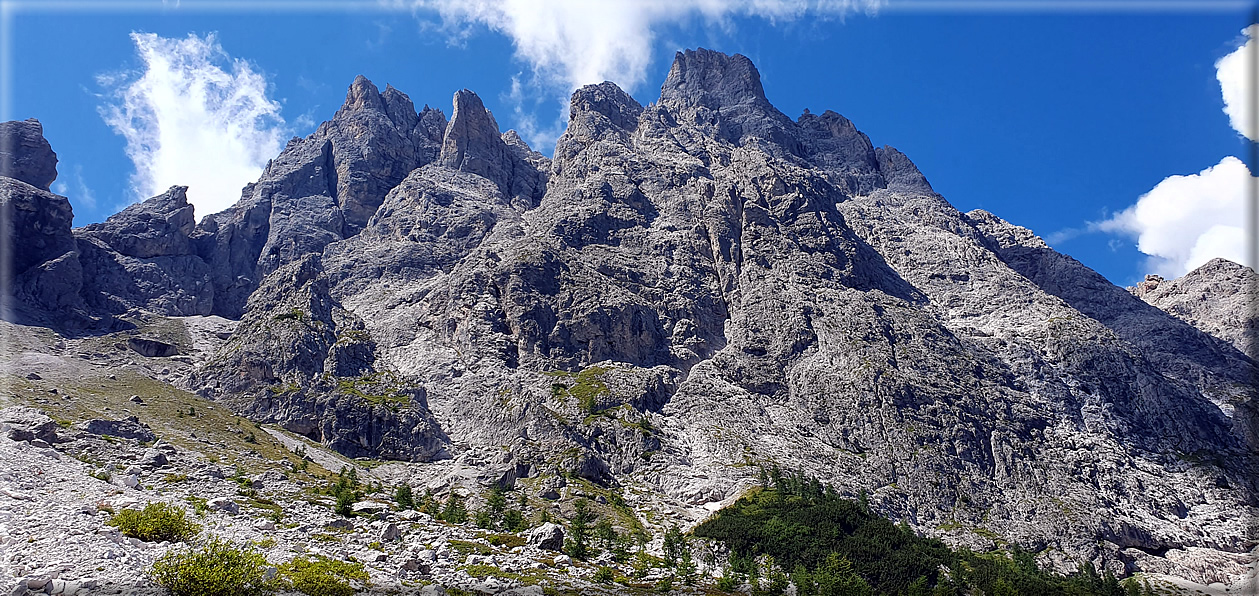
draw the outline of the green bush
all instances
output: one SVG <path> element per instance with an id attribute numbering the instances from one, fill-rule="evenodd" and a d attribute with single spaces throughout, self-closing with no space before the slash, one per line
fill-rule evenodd
<path id="1" fill-rule="evenodd" d="M 319 556 L 313 558 L 303 555 L 279 567 L 279 575 L 286 587 L 311 596 L 351 596 L 356 591 L 350 582 L 356 581 L 366 584 L 369 578 L 362 563 L 350 563 Z"/>
<path id="2" fill-rule="evenodd" d="M 184 508 L 163 503 L 149 503 L 143 510 L 125 509 L 113 515 L 107 523 L 111 526 L 118 527 L 124 535 L 148 542 L 177 542 L 186 540 L 198 534 L 202 530 L 200 525 L 186 519 L 186 513 Z"/>
<path id="3" fill-rule="evenodd" d="M 238 547 L 229 542 L 216 538 L 210 538 L 201 548 L 190 551 L 170 551 L 157 560 L 149 571 L 150 579 L 167 590 L 174 596 L 255 596 L 272 593 L 276 586 L 265 577 L 268 563 L 263 555 L 247 547 Z"/>
<path id="4" fill-rule="evenodd" d="M 604 584 L 608 584 L 613 582 L 615 575 L 614 571 L 611 567 L 605 566 L 600 566 L 593 575 L 593 580 L 598 583 Z"/>

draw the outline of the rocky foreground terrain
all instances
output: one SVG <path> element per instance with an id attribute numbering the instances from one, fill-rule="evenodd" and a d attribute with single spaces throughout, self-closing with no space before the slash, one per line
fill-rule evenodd
<path id="1" fill-rule="evenodd" d="M 277 564 L 305 552 L 364 562 L 374 590 L 531 593 L 650 590 L 664 570 L 652 567 L 613 587 L 591 579 L 609 560 L 573 562 L 553 549 L 581 497 L 620 531 L 647 536 L 646 552 L 659 552 L 666 527 L 689 527 L 732 502 L 772 465 L 813 475 L 918 533 L 977 550 L 1023 546 L 1046 568 L 1069 573 L 1083 564 L 1199 589 L 1253 590 L 1259 509 L 1253 270 L 1217 260 L 1171 283 L 1153 279 L 1127 291 L 995 214 L 954 209 L 903 153 L 872 142 L 834 111 L 789 118 L 769 104 L 753 64 L 744 57 L 702 50 L 679 53 L 656 101 L 645 106 L 609 82 L 574 92 L 569 126 L 549 159 L 499 127 L 474 92 L 458 91 L 450 116 L 358 77 L 336 115 L 308 137 L 293 139 L 230 209 L 197 219 L 180 186 L 100 222 L 74 229 L 69 200 L 50 192 L 57 161 L 36 120 L 0 124 L 5 251 L 0 457 L 0 574 L 15 593 L 149 593 L 158 588 L 143 574 L 172 544 L 130 540 L 106 523 L 112 512 L 158 500 L 186 507 L 207 533 L 252 543 Z M 388 506 L 400 484 L 481 508 L 493 486 L 522 501 L 533 530 L 503 535 Z M 356 517 L 337 515 L 327 488 L 341 470 L 354 469 L 366 492 Z M 720 575 L 720 554 L 699 564 L 701 577 Z"/>

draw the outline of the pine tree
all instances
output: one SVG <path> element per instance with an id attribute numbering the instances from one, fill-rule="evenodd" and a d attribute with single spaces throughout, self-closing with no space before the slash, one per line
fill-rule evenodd
<path id="1" fill-rule="evenodd" d="M 591 524 L 594 518 L 594 514 L 588 510 L 588 503 L 586 499 L 579 499 L 574 503 L 575 515 L 569 527 L 570 536 L 565 549 L 570 556 L 579 560 L 584 560 L 590 555 L 588 542 Z"/>
<path id="2" fill-rule="evenodd" d="M 412 490 L 409 484 L 403 483 L 397 487 L 394 497 L 399 510 L 407 510 L 415 508 L 415 504 L 413 499 Z"/>

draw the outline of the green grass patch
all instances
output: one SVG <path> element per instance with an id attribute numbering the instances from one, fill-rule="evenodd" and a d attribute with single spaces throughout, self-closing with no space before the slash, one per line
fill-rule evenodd
<path id="1" fill-rule="evenodd" d="M 448 544 L 454 550 L 462 555 L 467 555 L 471 554 L 484 555 L 490 554 L 493 552 L 491 547 L 487 545 L 475 542 L 459 540 L 450 540 Z"/>

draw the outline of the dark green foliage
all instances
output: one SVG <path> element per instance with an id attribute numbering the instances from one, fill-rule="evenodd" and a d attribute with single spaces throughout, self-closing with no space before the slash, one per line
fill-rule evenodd
<path id="1" fill-rule="evenodd" d="M 569 527 L 569 536 L 565 541 L 565 550 L 573 559 L 584 560 L 593 554 L 590 550 L 589 543 L 591 524 L 594 520 L 594 514 L 588 509 L 588 502 L 585 498 L 577 500 L 574 504 L 575 512 Z"/>
<path id="2" fill-rule="evenodd" d="M 669 528 L 665 533 L 663 540 L 663 549 L 664 559 L 666 567 L 671 568 L 676 567 L 681 557 L 683 550 L 689 551 L 689 546 L 678 527 L 675 525 Z"/>
<path id="3" fill-rule="evenodd" d="M 181 507 L 160 503 L 149 503 L 141 510 L 125 509 L 113 515 L 107 524 L 119 528 L 124 535 L 148 542 L 179 542 L 193 537 L 201 531 L 201 526 L 187 519 L 185 510 Z"/>
<path id="4" fill-rule="evenodd" d="M 216 538 L 211 538 L 199 549 L 187 552 L 169 551 L 155 562 L 149 572 L 150 578 L 175 596 L 255 596 L 274 592 L 275 586 L 264 578 L 268 563 L 263 555 L 247 547 L 237 547 L 229 542 Z"/>
<path id="5" fill-rule="evenodd" d="M 598 583 L 605 584 L 609 584 L 614 580 L 615 574 L 612 568 L 606 566 L 602 566 L 598 568 L 593 576 L 593 580 Z"/>
<path id="6" fill-rule="evenodd" d="M 362 498 L 362 493 L 359 489 L 359 484 L 356 469 L 342 467 L 338 475 L 337 482 L 330 486 L 327 492 L 335 498 L 336 502 L 334 510 L 337 514 L 348 517 L 353 515 L 353 505 Z"/>
<path id="7" fill-rule="evenodd" d="M 409 484 L 405 483 L 398 486 L 395 491 L 394 498 L 399 510 L 407 510 L 415 508 L 415 503 L 413 497 L 412 490 Z"/>
<path id="8" fill-rule="evenodd" d="M 1039 569 L 1032 554 L 1015 547 L 1012 552 L 975 553 L 964 549 L 955 553 L 938 540 L 918 536 L 903 522 L 898 525 L 871 512 L 866 497 L 856 501 L 839 497 L 832 488 L 801 474 L 784 473 L 776 467 L 763 473 L 765 488 L 755 489 L 693 530 L 695 536 L 722 541 L 730 550 L 730 574 L 746 574 L 754 589 L 775 591 L 778 569 L 793 569 L 792 580 L 801 596 L 828 596 L 832 594 L 957 595 L 978 589 L 991 596 L 1011 589 L 1020 596 L 1126 596 L 1124 586 L 1112 576 L 1099 574 L 1088 563 L 1076 574 L 1065 578 Z M 756 560 L 766 554 L 778 564 L 763 570 Z M 950 569 L 951 579 L 946 580 L 939 571 Z"/>
<path id="9" fill-rule="evenodd" d="M 442 520 L 452 524 L 460 524 L 468 521 L 468 514 L 464 497 L 452 491 L 449 499 L 440 513 L 437 517 Z"/>
<path id="10" fill-rule="evenodd" d="M 477 526 L 486 529 L 500 529 L 509 530 L 504 523 L 504 517 L 506 505 L 505 489 L 498 485 L 493 485 L 486 500 L 486 506 L 475 514 L 475 521 Z"/>
<path id="11" fill-rule="evenodd" d="M 529 525 L 527 520 L 519 510 L 514 509 L 510 509 L 504 512 L 502 523 L 502 530 L 510 532 L 519 532 L 528 529 Z"/>

